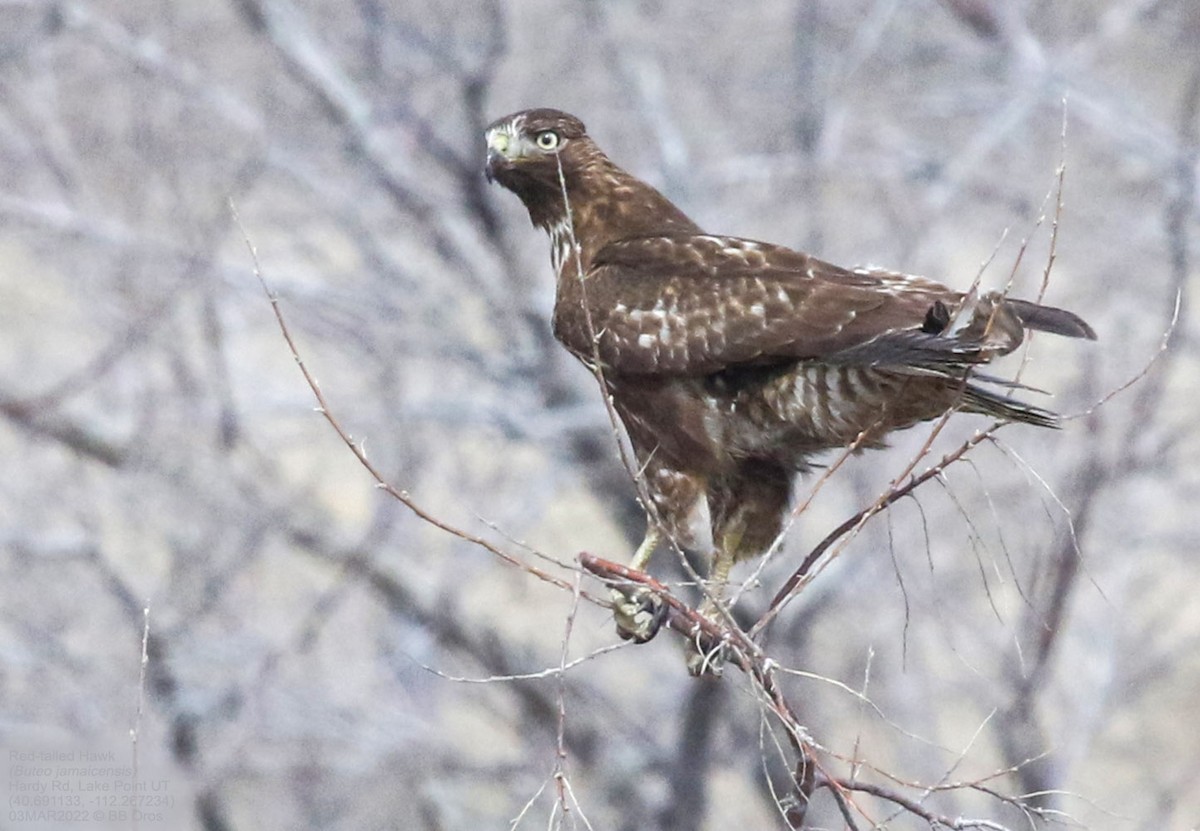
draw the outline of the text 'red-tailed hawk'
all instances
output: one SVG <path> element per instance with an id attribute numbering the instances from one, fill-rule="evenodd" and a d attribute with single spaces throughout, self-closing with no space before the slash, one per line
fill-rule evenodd
<path id="1" fill-rule="evenodd" d="M 684 541 L 693 508 L 706 499 L 715 551 L 711 577 L 719 593 L 734 562 L 763 553 L 781 532 L 795 476 L 818 451 L 846 447 L 880 447 L 886 434 L 958 410 L 1053 428 L 1057 416 L 999 393 L 972 369 L 1017 348 L 1029 328 L 1072 337 L 1095 338 L 1092 328 L 1071 312 L 991 293 L 962 293 L 931 280 L 872 268 L 845 269 L 778 245 L 706 233 L 665 197 L 612 163 L 589 137 L 579 119 L 558 110 L 533 109 L 499 119 L 487 129 L 487 175 L 520 197 L 534 225 L 548 231 L 558 290 L 552 325 L 556 336 L 576 357 L 600 371 L 645 475 L 655 519 L 632 564 L 643 569 L 664 531 Z M 627 637 L 646 639 L 657 624 L 643 596 L 617 603 L 618 629 Z"/>

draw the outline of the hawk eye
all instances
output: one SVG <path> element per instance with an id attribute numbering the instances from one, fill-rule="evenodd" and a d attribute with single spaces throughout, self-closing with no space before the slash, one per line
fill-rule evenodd
<path id="1" fill-rule="evenodd" d="M 559 134 L 551 130 L 539 132 L 535 139 L 535 143 L 540 149 L 547 150 L 555 150 L 559 145 L 561 140 Z"/>

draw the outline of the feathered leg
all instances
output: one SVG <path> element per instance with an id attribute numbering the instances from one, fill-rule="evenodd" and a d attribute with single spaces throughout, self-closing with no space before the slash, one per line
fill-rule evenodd
<path id="1" fill-rule="evenodd" d="M 645 537 L 635 552 L 630 563 L 630 569 L 645 571 L 656 548 L 667 534 L 675 544 L 693 545 L 688 521 L 702 493 L 703 479 L 665 467 L 652 453 L 638 452 L 655 517 L 649 520 Z M 654 637 L 662 623 L 665 610 L 658 597 L 644 588 L 613 588 L 610 594 L 618 636 L 641 644 Z"/>
<path id="2" fill-rule="evenodd" d="M 765 552 L 779 535 L 791 496 L 791 473 L 782 467 L 766 460 L 747 460 L 732 474 L 709 481 L 708 500 L 715 548 L 707 584 L 707 594 L 699 610 L 702 615 L 724 627 L 722 607 L 731 569 L 736 562 L 758 556 Z M 687 657 L 689 670 L 693 675 L 719 674 L 721 662 L 720 650 L 705 654 L 698 644 L 691 642 Z"/>

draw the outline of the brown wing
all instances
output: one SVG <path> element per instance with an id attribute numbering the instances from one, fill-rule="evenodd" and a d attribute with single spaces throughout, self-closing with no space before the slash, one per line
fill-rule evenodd
<path id="1" fill-rule="evenodd" d="M 922 350 L 956 350 L 956 341 L 921 330 L 932 307 L 938 301 L 954 309 L 963 296 L 931 280 L 872 270 L 846 270 L 781 246 L 728 237 L 690 235 L 622 240 L 601 249 L 582 283 L 565 268 L 555 313 L 555 334 L 575 353 L 588 360 L 594 354 L 584 304 L 585 296 L 601 362 L 622 374 L 704 375 L 738 364 L 769 363 L 796 358 L 842 359 L 849 363 L 905 363 Z"/>

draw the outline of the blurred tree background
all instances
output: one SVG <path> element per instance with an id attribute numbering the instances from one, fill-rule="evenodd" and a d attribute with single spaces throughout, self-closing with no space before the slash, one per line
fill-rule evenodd
<path id="1" fill-rule="evenodd" d="M 1047 302 L 1077 310 L 1101 333 L 1096 345 L 1036 338 L 1023 380 L 1056 393 L 1052 408 L 1081 414 L 1152 360 L 1182 297 L 1170 347 L 1138 383 L 1059 433 L 1011 427 L 864 529 L 778 619 L 769 638 L 797 712 L 840 773 L 901 788 L 928 808 L 1018 828 L 1070 822 L 1093 829 L 1191 829 L 1200 821 L 1200 589 L 1194 288 L 1200 119 L 1200 5 L 1190 0 L 784 0 L 741 4 L 691 0 L 230 0 L 1 0 L 0 38 L 0 750 L 64 740 L 128 754 L 136 713 L 144 605 L 150 608 L 145 712 L 138 724 L 141 771 L 172 782 L 174 829 L 459 829 L 585 825 L 598 829 L 780 827 L 778 735 L 736 670 L 717 683 L 688 679 L 676 636 L 599 655 L 556 675 L 575 597 L 421 521 L 379 490 L 319 415 L 271 316 L 230 201 L 336 414 L 389 478 L 435 514 L 567 579 L 525 546 L 569 564 L 581 549 L 623 561 L 643 526 L 593 379 L 552 342 L 548 322 L 553 290 L 546 245 L 514 198 L 482 180 L 483 125 L 518 108 L 552 105 L 578 114 L 614 160 L 662 189 L 707 228 L 797 246 L 839 263 L 887 265 L 966 288 L 995 250 L 983 282 L 1034 296 L 1050 256 L 1049 227 L 1066 105 L 1064 208 Z M 741 604 L 757 612 L 814 544 L 898 477 L 929 434 L 921 427 L 836 471 Z M 569 662 L 616 642 L 607 610 L 581 602 L 566 644 Z M 859 827 L 922 828 L 926 823 L 862 795 Z M 554 805 L 559 709 L 565 770 L 577 807 L 565 817 Z M 964 415 L 936 439 L 935 458 L 987 423 Z M 986 786 L 1043 811 L 1040 819 L 974 788 L 941 788 L 996 774 Z M 811 827 L 846 827 L 828 793 L 810 811 Z M 681 565 L 660 553 L 656 572 L 678 581 Z"/>

